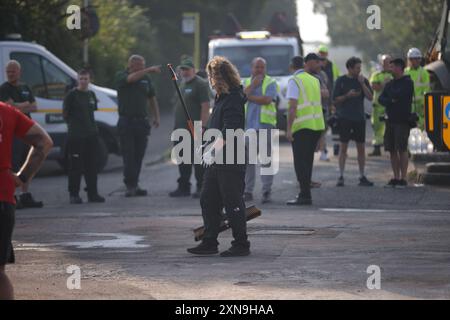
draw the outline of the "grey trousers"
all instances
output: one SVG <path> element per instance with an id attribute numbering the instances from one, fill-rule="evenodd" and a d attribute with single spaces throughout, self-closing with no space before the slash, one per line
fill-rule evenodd
<path id="1" fill-rule="evenodd" d="M 255 187 L 256 173 L 257 165 L 253 164 L 248 164 L 246 169 L 245 184 L 245 193 L 253 193 Z M 274 175 L 261 175 L 260 173 L 262 185 L 262 192 L 263 194 L 267 192 L 270 193 L 273 185 Z M 267 154 L 263 156 L 270 157 L 272 156 L 272 148 L 271 129 L 266 129 L 268 132 L 266 141 L 264 141 L 266 145 Z M 260 142 L 260 136 L 258 130 L 257 138 L 258 152 L 258 156 L 260 152 L 259 148 Z M 264 168 L 268 168 L 271 166 L 271 162 L 266 164 L 261 164 L 259 165 Z"/>

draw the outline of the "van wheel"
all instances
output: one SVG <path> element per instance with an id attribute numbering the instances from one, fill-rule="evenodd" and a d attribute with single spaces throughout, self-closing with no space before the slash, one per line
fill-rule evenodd
<path id="1" fill-rule="evenodd" d="M 99 138 L 99 145 L 97 153 L 97 172 L 102 172 L 106 166 L 108 159 L 109 154 L 107 146 L 104 140 L 100 135 Z M 68 173 L 68 163 L 69 165 L 68 158 L 68 152 L 67 148 L 65 148 L 64 157 L 57 160 L 58 163 L 65 173 Z"/>

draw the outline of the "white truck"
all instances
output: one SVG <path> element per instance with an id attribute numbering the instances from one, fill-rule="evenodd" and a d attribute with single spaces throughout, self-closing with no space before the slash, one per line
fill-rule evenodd
<path id="1" fill-rule="evenodd" d="M 284 130 L 286 127 L 286 115 L 288 107 L 288 102 L 286 98 L 287 84 L 291 74 L 289 67 L 291 58 L 300 54 L 300 48 L 298 40 L 295 36 L 274 36 L 266 31 L 238 32 L 235 37 L 220 37 L 209 40 L 209 50 L 208 55 L 209 59 L 215 56 L 223 56 L 228 58 L 237 68 L 242 78 L 250 77 L 251 71 L 251 62 L 256 57 L 263 57 L 267 62 L 267 74 L 276 79 L 280 89 L 279 98 L 277 103 L 278 115 L 278 128 Z"/>
<path id="2" fill-rule="evenodd" d="M 45 48 L 38 44 L 19 41 L 0 41 L 0 83 L 6 82 L 5 66 L 10 59 L 18 60 L 22 67 L 21 81 L 26 83 L 31 89 L 36 99 L 38 112 L 32 113 L 32 118 L 40 124 L 50 135 L 54 142 L 54 147 L 48 158 L 56 160 L 65 168 L 67 163 L 66 147 L 67 126 L 63 119 L 62 114 L 63 99 L 67 91 L 76 86 L 77 73 Z M 100 132 L 100 147 L 98 151 L 99 158 L 98 167 L 101 171 L 106 165 L 109 153 L 119 153 L 119 144 L 116 127 L 118 119 L 117 106 L 117 91 L 90 84 L 90 90 L 94 91 L 98 99 L 98 111 L 94 113 Z"/>

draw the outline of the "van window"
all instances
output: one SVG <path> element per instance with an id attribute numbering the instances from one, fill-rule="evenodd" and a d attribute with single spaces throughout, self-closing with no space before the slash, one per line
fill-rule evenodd
<path id="1" fill-rule="evenodd" d="M 30 86 L 35 96 L 48 99 L 60 100 L 64 99 L 66 92 L 70 89 L 74 82 L 70 76 L 69 76 L 49 60 L 44 57 L 34 53 L 18 52 L 12 52 L 10 58 L 18 61 L 22 66 L 22 75 L 21 80 Z"/>

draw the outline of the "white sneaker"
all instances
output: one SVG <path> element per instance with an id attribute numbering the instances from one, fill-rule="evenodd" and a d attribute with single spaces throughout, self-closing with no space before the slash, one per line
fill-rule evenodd
<path id="1" fill-rule="evenodd" d="M 321 152 L 320 159 L 320 161 L 326 161 L 326 162 L 330 161 L 330 160 L 327 155 L 327 153 L 323 152 Z"/>

